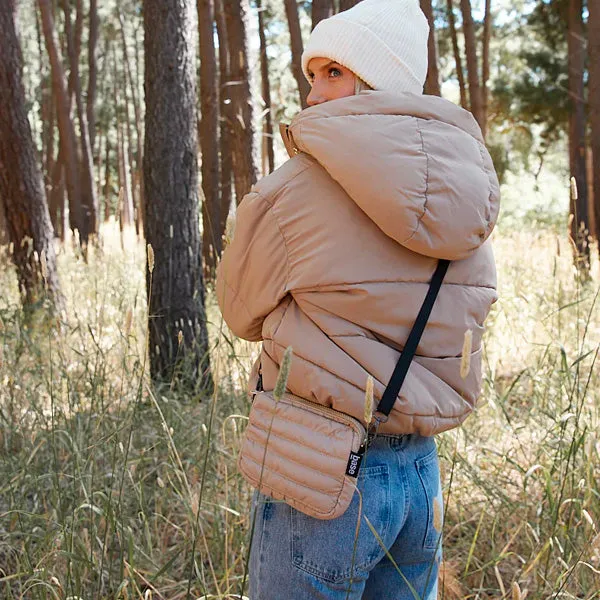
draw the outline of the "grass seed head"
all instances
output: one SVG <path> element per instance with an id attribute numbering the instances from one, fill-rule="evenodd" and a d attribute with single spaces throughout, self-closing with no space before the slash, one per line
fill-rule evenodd
<path id="1" fill-rule="evenodd" d="M 374 394 L 374 382 L 373 378 L 370 374 L 367 378 L 365 393 L 364 418 L 367 425 L 371 423 L 373 416 Z"/>
<path id="2" fill-rule="evenodd" d="M 152 274 L 154 269 L 155 263 L 154 251 L 152 246 L 151 244 L 147 244 L 147 251 L 148 269 L 150 273 L 151 274 Z"/>
<path id="3" fill-rule="evenodd" d="M 42 276 L 46 282 L 48 277 L 47 261 L 46 254 L 45 250 L 42 250 L 40 256 L 40 265 Z"/>
<path id="4" fill-rule="evenodd" d="M 283 396 L 285 392 L 290 371 L 293 352 L 292 348 L 290 345 L 285 351 L 283 357 L 278 377 L 275 386 L 273 394 L 275 401 L 279 401 Z"/>
<path id="5" fill-rule="evenodd" d="M 519 585 L 516 581 L 512 583 L 512 600 L 522 600 L 523 596 Z"/>
<path id="6" fill-rule="evenodd" d="M 472 348 L 472 331 L 470 329 L 465 332 L 464 337 L 462 353 L 461 358 L 460 375 L 462 379 L 466 379 L 470 371 L 470 364 Z"/>
<path id="7" fill-rule="evenodd" d="M 183 332 L 180 330 L 179 329 L 178 336 L 178 345 L 181 346 L 183 341 Z"/>
<path id="8" fill-rule="evenodd" d="M 578 198 L 578 189 L 577 182 L 575 177 L 571 177 L 570 181 L 571 197 L 572 200 L 577 200 Z"/>

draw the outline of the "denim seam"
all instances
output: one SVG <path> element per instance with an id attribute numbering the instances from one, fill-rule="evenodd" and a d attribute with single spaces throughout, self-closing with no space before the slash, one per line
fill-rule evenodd
<path id="1" fill-rule="evenodd" d="M 430 493 L 425 483 L 425 479 L 422 472 L 426 465 L 432 462 L 432 458 L 435 459 L 437 450 L 435 449 L 424 456 L 415 461 L 415 465 L 419 479 L 425 493 L 427 500 L 427 522 L 423 542 L 423 548 L 427 550 L 435 550 L 438 544 L 436 539 L 435 543 L 429 541 L 431 533 L 433 518 L 433 511 L 432 506 L 435 497 L 430 497 Z"/>

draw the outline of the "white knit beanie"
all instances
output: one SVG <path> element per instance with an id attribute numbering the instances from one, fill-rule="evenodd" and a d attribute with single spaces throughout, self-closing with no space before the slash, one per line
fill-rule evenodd
<path id="1" fill-rule="evenodd" d="M 315 57 L 329 58 L 348 68 L 376 90 L 422 94 L 428 66 L 428 48 L 429 26 L 417 0 L 363 0 L 352 8 L 320 22 L 313 31 L 302 56 L 302 68 L 308 80 L 308 63 Z"/>

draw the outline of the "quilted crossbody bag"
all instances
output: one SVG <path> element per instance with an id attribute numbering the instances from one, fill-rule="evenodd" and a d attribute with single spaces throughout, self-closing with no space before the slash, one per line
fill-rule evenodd
<path id="1" fill-rule="evenodd" d="M 319 519 L 333 519 L 343 514 L 351 502 L 364 453 L 379 424 L 386 422 L 401 388 L 430 315 L 449 264 L 448 260 L 440 260 L 432 279 L 426 297 L 398 362 L 370 423 L 368 429 L 358 420 L 344 413 L 287 393 L 277 401 L 272 393 L 263 390 L 260 375 L 238 461 L 238 467 L 245 479 L 262 493 L 277 500 L 282 500 L 301 512 Z"/>

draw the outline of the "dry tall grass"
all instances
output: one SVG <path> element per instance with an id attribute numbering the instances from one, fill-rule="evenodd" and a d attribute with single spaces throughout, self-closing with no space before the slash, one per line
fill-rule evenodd
<path id="1" fill-rule="evenodd" d="M 246 556 L 250 491 L 235 470 L 235 458 L 249 403 L 242 389 L 257 346 L 233 340 L 221 321 L 213 296 L 208 297 L 217 394 L 211 399 L 184 397 L 169 389 L 151 390 L 144 372 L 145 306 L 144 289 L 144 245 L 129 239 L 124 252 L 115 229 L 105 229 L 103 249 L 91 252 L 87 265 L 64 249 L 58 261 L 69 312 L 61 330 L 48 321 L 26 322 L 19 311 L 15 278 L 6 259 L 0 262 L 0 598 L 67 599 L 227 598 L 239 594 Z M 598 261 L 593 264 L 594 281 L 584 285 L 575 276 L 567 240 L 547 230 L 495 236 L 501 298 L 489 320 L 486 337 L 485 388 L 480 407 L 461 429 L 439 436 L 446 498 L 444 597 L 481 599 L 520 598 L 600 598 L 600 403 Z"/>

